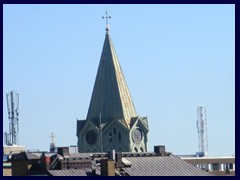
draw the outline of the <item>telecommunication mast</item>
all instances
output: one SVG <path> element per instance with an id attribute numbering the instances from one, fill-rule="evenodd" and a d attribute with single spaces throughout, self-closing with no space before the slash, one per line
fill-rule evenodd
<path id="1" fill-rule="evenodd" d="M 14 91 L 10 91 L 6 96 L 7 100 L 8 116 L 9 120 L 9 135 L 8 133 L 4 133 L 6 134 L 6 144 L 9 145 L 18 145 L 19 143 L 19 138 L 18 140 L 19 132 L 19 95 L 18 93 Z"/>
<path id="2" fill-rule="evenodd" d="M 207 125 L 206 108 L 204 107 L 197 107 L 197 122 L 198 136 L 198 140 L 199 152 L 201 156 L 207 156 L 208 154 L 208 146 L 207 129 Z"/>

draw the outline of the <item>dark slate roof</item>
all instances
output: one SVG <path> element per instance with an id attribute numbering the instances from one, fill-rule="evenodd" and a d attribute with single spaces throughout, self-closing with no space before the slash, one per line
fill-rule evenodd
<path id="1" fill-rule="evenodd" d="M 25 152 L 28 160 L 40 159 L 40 156 L 38 156 L 32 153 L 26 152 Z"/>
<path id="2" fill-rule="evenodd" d="M 148 125 L 148 121 L 147 117 L 141 117 L 137 116 L 139 117 L 132 117 L 129 126 L 130 124 L 130 129 L 133 127 L 137 120 L 141 121 L 144 126 L 144 129 L 145 127 L 148 132 L 149 130 Z"/>
<path id="3" fill-rule="evenodd" d="M 130 127 L 131 129 L 132 127 L 138 119 L 140 117 L 132 117 L 130 121 L 130 125 L 129 123 Z"/>
<path id="4" fill-rule="evenodd" d="M 179 158 L 173 155 L 169 155 L 171 156 L 157 156 L 137 157 L 125 157 L 130 163 L 131 161 L 131 167 L 127 168 L 123 168 L 123 170 L 131 176 L 208 176 L 210 175 L 206 172 L 192 165 L 187 163 Z"/>
<path id="5" fill-rule="evenodd" d="M 39 160 L 40 158 L 41 157 L 33 154 L 34 153 L 26 152 L 20 152 L 22 153 L 14 154 L 13 154 L 11 159 L 12 161 L 25 160 Z"/>
<path id="6" fill-rule="evenodd" d="M 52 176 L 87 176 L 87 172 L 91 172 L 91 169 L 70 169 L 66 170 L 48 170 L 49 175 Z"/>

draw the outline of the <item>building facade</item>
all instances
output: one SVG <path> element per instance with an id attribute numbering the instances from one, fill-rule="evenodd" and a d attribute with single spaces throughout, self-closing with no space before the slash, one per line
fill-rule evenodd
<path id="1" fill-rule="evenodd" d="M 76 134 L 78 138 L 78 152 L 106 152 L 114 149 L 118 152 L 146 152 L 148 139 L 147 136 L 149 130 L 147 117 L 141 117 L 137 115 L 131 96 L 129 91 L 114 47 L 109 32 L 109 26 L 107 23 L 105 39 L 98 69 L 92 94 L 90 105 L 88 111 L 87 118 L 84 120 L 77 120 L 77 130 Z"/>
<path id="2" fill-rule="evenodd" d="M 179 157 L 186 162 L 191 164 L 199 168 L 208 172 L 209 174 L 217 176 L 235 176 L 235 156 L 232 156 L 228 157 Z"/>

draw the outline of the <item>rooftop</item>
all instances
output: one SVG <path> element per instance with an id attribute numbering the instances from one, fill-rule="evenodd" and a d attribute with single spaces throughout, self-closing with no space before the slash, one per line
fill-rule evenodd
<path id="1" fill-rule="evenodd" d="M 124 171 L 131 176 L 208 176 L 210 175 L 206 172 L 200 169 L 185 162 L 178 157 L 173 155 L 169 155 L 171 156 L 156 156 L 136 157 L 125 157 L 130 163 L 131 161 L 131 168 L 123 168 Z"/>

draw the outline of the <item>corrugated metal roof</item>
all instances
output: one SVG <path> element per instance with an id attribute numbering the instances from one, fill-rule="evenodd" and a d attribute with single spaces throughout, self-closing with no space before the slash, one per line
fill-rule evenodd
<path id="1" fill-rule="evenodd" d="M 92 153 L 70 153 L 69 156 L 70 154 L 70 159 L 89 159 L 91 154 Z"/>
<path id="2" fill-rule="evenodd" d="M 190 164 L 189 164 L 182 160 L 178 157 L 171 155 L 170 156 L 166 156 L 136 157 L 125 157 L 126 159 L 132 163 L 132 164 L 131 168 L 123 168 L 125 172 L 126 172 L 131 176 L 208 176 L 210 175 L 206 172 Z"/>
<path id="3" fill-rule="evenodd" d="M 91 169 L 71 169 L 67 170 L 48 170 L 49 174 L 52 176 L 87 176 L 87 172 L 91 172 Z"/>
<path id="4" fill-rule="evenodd" d="M 91 159 L 96 158 L 100 157 L 99 158 L 103 157 L 107 157 L 108 155 L 109 154 L 104 152 L 104 153 L 97 152 L 99 153 L 70 153 L 69 155 L 70 159 Z"/>

